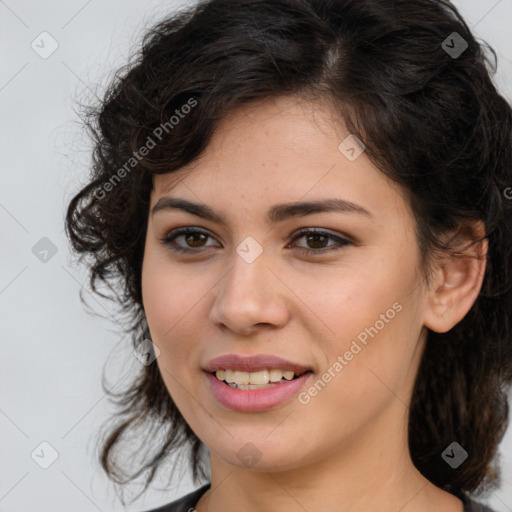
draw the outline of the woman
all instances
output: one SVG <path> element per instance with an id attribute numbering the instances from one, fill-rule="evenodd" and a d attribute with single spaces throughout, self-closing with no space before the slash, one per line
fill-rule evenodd
<path id="1" fill-rule="evenodd" d="M 66 230 L 76 252 L 91 259 L 91 285 L 104 282 L 130 317 L 135 353 L 142 363 L 131 387 L 118 395 L 121 419 L 102 445 L 101 462 L 110 479 L 122 485 L 146 473 L 146 488 L 171 454 L 187 445 L 195 483 L 204 482 L 197 490 L 157 511 L 281 510 L 490 511 L 473 498 L 498 484 L 498 468 L 493 462 L 508 421 L 507 394 L 512 378 L 511 320 L 512 206 L 512 110 L 490 79 L 491 62 L 455 8 L 443 0 L 209 0 L 160 22 L 145 37 L 142 52 L 112 83 L 101 104 L 85 112 L 96 143 L 91 181 L 70 201 Z M 129 472 L 118 454 L 131 455 L 123 441 L 140 425 L 146 428 L 139 440 L 147 451 L 139 467 Z"/>

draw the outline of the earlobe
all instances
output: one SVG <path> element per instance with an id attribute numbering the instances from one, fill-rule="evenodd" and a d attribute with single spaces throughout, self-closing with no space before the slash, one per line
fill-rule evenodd
<path id="1" fill-rule="evenodd" d="M 433 331 L 440 333 L 447 332 L 464 318 L 476 300 L 482 285 L 486 267 L 488 240 L 483 238 L 485 235 L 484 224 L 480 221 L 470 229 L 460 230 L 455 240 L 451 245 L 452 251 L 444 255 L 435 271 L 431 286 L 428 292 L 428 303 L 423 324 Z"/>

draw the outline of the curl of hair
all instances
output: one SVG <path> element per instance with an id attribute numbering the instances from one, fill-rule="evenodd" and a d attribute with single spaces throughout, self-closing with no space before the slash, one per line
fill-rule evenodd
<path id="1" fill-rule="evenodd" d="M 130 315 L 134 346 L 140 340 L 139 325 L 145 321 L 141 290 L 141 271 L 153 174 L 171 173 L 198 158 L 207 145 L 218 122 L 231 110 L 250 102 L 283 95 L 329 101 L 351 132 L 364 142 L 369 160 L 407 192 L 417 226 L 416 233 L 426 281 L 434 252 L 452 249 L 440 235 L 479 220 L 485 225 L 488 248 L 486 272 L 480 294 L 464 319 L 445 334 L 429 331 L 410 406 L 408 435 L 412 460 L 420 472 L 434 484 L 451 493 L 479 493 L 498 484 L 499 470 L 494 460 L 508 423 L 507 393 L 512 379 L 512 202 L 503 192 L 512 185 L 512 109 L 495 87 L 490 76 L 496 69 L 496 54 L 486 43 L 478 43 L 455 7 L 444 0 L 213 0 L 177 12 L 152 27 L 143 38 L 141 51 L 113 78 L 100 104 L 86 108 L 84 120 L 95 143 L 90 181 L 70 202 L 66 215 L 66 232 L 75 251 L 90 262 L 90 284 L 97 294 L 96 283 L 121 286 L 121 293 L 106 294 Z M 204 446 L 192 431 L 169 396 L 156 364 L 144 366 L 131 387 L 118 395 L 120 423 L 104 441 L 100 463 L 111 479 L 120 485 L 146 473 L 146 489 L 159 465 L 182 445 L 189 446 L 194 482 L 206 475 L 199 456 Z M 136 473 L 127 473 L 111 459 L 134 425 L 157 422 L 166 440 Z M 466 462 L 455 471 L 442 460 L 441 452 L 455 440 L 470 454 Z M 467 40 L 468 48 L 457 58 L 450 57 L 441 44 L 453 31 Z M 134 154 L 151 139 L 156 143 L 146 156 L 135 162 Z M 183 114 L 175 124 L 168 121 L 178 111 Z M 154 133 L 160 125 L 167 126 L 158 139 Z M 151 337 L 146 325 L 143 338 Z"/>

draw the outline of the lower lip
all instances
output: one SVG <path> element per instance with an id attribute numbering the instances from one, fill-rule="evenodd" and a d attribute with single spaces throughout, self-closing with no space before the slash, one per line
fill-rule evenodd
<path id="1" fill-rule="evenodd" d="M 312 372 L 308 372 L 293 380 L 284 382 L 267 388 L 252 390 L 245 390 L 232 388 L 212 374 L 205 372 L 208 379 L 214 396 L 221 404 L 233 410 L 243 412 L 253 412 L 267 410 L 276 407 L 280 405 L 291 397 L 297 394 L 313 374 Z"/>

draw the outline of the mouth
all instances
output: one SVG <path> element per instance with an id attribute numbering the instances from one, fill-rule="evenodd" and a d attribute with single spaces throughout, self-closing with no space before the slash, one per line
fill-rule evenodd
<path id="1" fill-rule="evenodd" d="M 202 369 L 207 379 L 210 391 L 219 403 L 226 408 L 240 412 L 259 412 L 282 406 L 287 403 L 307 385 L 314 373 L 313 368 L 270 354 L 243 355 L 239 354 L 226 354 L 209 361 Z"/>

